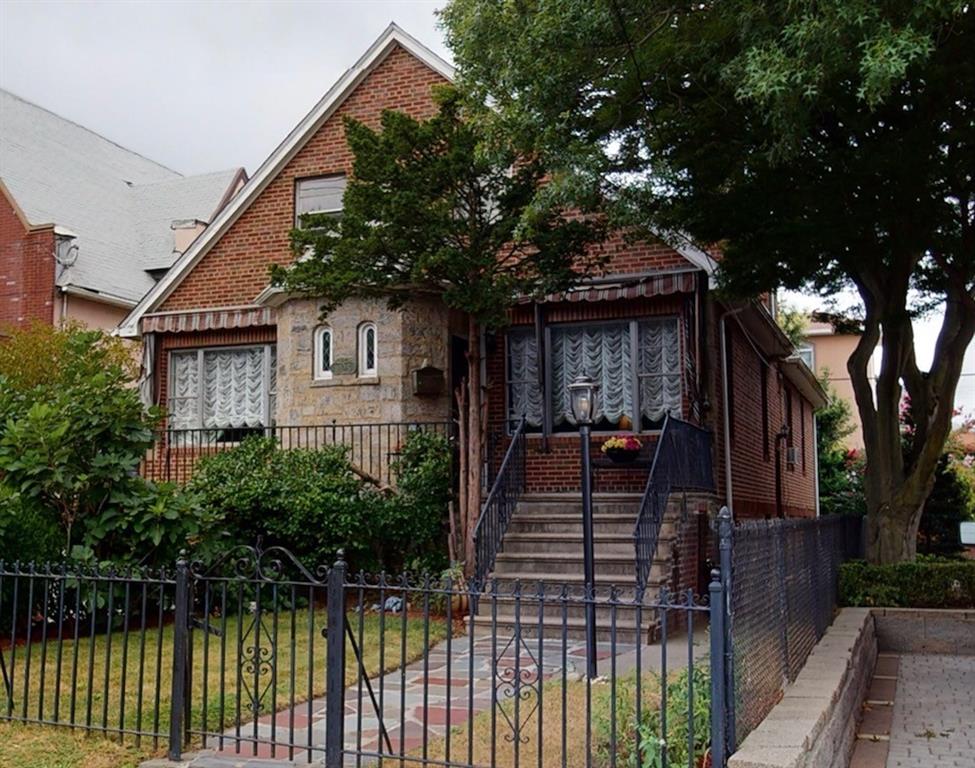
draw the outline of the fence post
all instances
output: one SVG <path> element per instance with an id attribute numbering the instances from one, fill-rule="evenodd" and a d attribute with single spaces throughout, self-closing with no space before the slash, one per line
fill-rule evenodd
<path id="1" fill-rule="evenodd" d="M 168 756 L 170 760 L 177 761 L 181 759 L 184 731 L 183 726 L 186 683 L 188 646 L 187 642 L 189 626 L 189 566 L 186 550 L 181 550 L 176 564 L 175 579 L 175 604 L 173 654 L 173 665 L 171 685 L 171 708 L 169 728 L 169 743 Z"/>
<path id="2" fill-rule="evenodd" d="M 733 634 L 733 616 L 732 609 L 733 587 L 732 583 L 733 571 L 733 532 L 732 515 L 727 506 L 721 508 L 718 515 L 719 553 L 719 563 L 724 593 L 725 618 L 724 631 L 724 652 L 726 724 L 726 744 L 732 752 L 736 747 L 734 657 L 732 640 Z"/>
<path id="3" fill-rule="evenodd" d="M 720 571 L 714 568 L 711 573 L 711 581 L 709 586 L 710 600 L 710 649 L 711 671 L 711 755 L 713 768 L 725 768 L 726 727 L 727 717 L 726 709 L 727 703 L 725 688 L 725 602 L 724 588 Z"/>
<path id="4" fill-rule="evenodd" d="M 343 768 L 345 705 L 344 699 L 345 687 L 345 620 L 344 590 L 346 575 L 346 567 L 343 550 L 339 550 L 337 561 L 329 572 L 327 586 L 327 637 L 326 660 L 326 726 L 325 731 L 326 743 L 325 768 Z"/>

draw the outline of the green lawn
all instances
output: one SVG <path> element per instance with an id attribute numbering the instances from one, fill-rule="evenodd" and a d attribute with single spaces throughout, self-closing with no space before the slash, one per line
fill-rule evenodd
<path id="1" fill-rule="evenodd" d="M 122 745 L 101 737 L 89 736 L 66 729 L 7 723 L 0 723 L 0 764 L 6 768 L 135 768 L 149 755 L 143 750 L 139 750 L 130 745 Z"/>
<path id="2" fill-rule="evenodd" d="M 78 724 L 95 731 L 117 731 L 121 727 L 137 731 L 167 733 L 170 712 L 173 628 L 168 626 L 143 633 L 118 631 L 94 638 L 65 639 L 60 650 L 60 683 L 57 674 L 59 652 L 56 637 L 49 637 L 44 654 L 39 643 L 32 643 L 29 656 L 26 646 L 3 650 L 13 685 L 13 702 L 0 693 L 0 716 L 40 718 Z M 212 628 L 225 638 L 198 628 L 193 631 L 192 674 L 192 721 L 195 728 L 203 724 L 205 700 L 208 732 L 233 726 L 237 719 L 237 700 L 241 700 L 239 721 L 245 723 L 253 719 L 251 691 L 260 691 L 261 715 L 325 694 L 326 642 L 321 630 L 326 624 L 325 610 L 281 612 L 276 627 L 272 616 L 266 617 L 258 632 L 250 614 L 212 620 Z M 370 677 L 380 672 L 379 615 L 363 616 L 363 662 Z M 386 615 L 384 670 L 396 669 L 404 661 L 401 616 Z M 408 617 L 405 647 L 405 663 L 421 657 L 424 651 L 423 620 Z M 433 620 L 428 634 L 431 647 L 446 636 L 446 622 Z M 356 661 L 347 643 L 346 683 L 356 680 Z M 357 636 L 359 618 L 350 613 L 349 622 Z M 142 745 L 154 746 L 152 739 L 141 739 Z M 221 719 L 221 690 L 223 694 L 223 715 Z"/>

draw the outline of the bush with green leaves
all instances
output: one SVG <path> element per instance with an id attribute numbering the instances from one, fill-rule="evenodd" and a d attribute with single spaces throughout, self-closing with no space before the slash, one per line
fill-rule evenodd
<path id="1" fill-rule="evenodd" d="M 627 768 L 663 768 L 666 753 L 666 765 L 688 765 L 689 750 L 693 752 L 695 766 L 710 746 L 710 672 L 706 665 L 696 665 L 692 672 L 685 668 L 666 685 L 666 734 L 662 733 L 660 697 L 661 679 L 654 673 L 648 673 L 641 678 L 641 710 L 639 723 L 636 716 L 635 677 L 617 680 L 616 695 L 612 699 L 608 688 L 594 689 L 593 714 L 593 736 L 598 766 L 615 765 Z M 610 708 L 615 702 L 615 740 L 613 737 Z M 638 735 L 639 745 L 632 737 Z"/>
<path id="2" fill-rule="evenodd" d="M 135 373 L 130 347 L 101 332 L 76 327 L 56 328 L 40 324 L 12 331 L 0 346 L 0 515 L 16 528 L 33 519 L 37 524 L 27 538 L 32 547 L 21 547 L 9 536 L 0 557 L 42 560 L 76 555 L 125 564 L 168 564 L 199 530 L 200 518 L 186 512 L 187 504 L 175 489 L 160 489 L 138 477 L 138 465 L 151 444 L 160 413 L 145 409 L 133 384 Z M 55 530 L 59 544 L 52 547 Z"/>
<path id="3" fill-rule="evenodd" d="M 888 565 L 870 565 L 862 561 L 854 561 L 842 565 L 839 574 L 840 596 L 842 604 L 850 606 L 936 608 L 975 608 L 975 562 L 920 556 L 917 562 Z"/>

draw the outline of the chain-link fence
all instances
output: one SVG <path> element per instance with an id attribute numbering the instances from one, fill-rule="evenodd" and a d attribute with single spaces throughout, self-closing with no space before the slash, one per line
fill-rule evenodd
<path id="1" fill-rule="evenodd" d="M 737 745 L 758 725 L 781 698 L 785 685 L 795 680 L 813 647 L 832 621 L 837 607 L 839 565 L 845 561 L 860 556 L 862 543 L 860 518 L 836 516 L 813 519 L 761 521 L 749 521 L 734 526 L 732 534 L 731 620 L 734 702 L 734 741 Z"/>

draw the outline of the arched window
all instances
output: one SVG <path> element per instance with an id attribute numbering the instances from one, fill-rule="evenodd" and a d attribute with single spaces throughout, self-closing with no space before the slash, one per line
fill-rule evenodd
<path id="1" fill-rule="evenodd" d="M 369 322 L 361 325 L 359 329 L 358 358 L 358 376 L 363 377 L 373 377 L 377 376 L 378 363 L 377 332 L 375 323 Z"/>
<path id="2" fill-rule="evenodd" d="M 320 380 L 332 378 L 333 350 L 333 335 L 330 326 L 319 326 L 314 332 L 314 361 L 313 372 L 314 378 Z"/>

